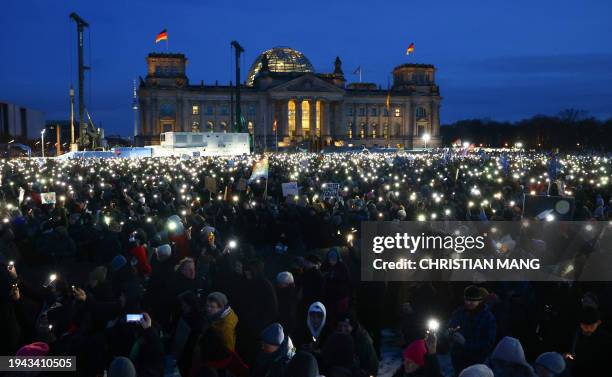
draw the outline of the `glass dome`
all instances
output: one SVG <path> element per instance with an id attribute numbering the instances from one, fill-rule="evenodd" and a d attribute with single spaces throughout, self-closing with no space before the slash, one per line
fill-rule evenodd
<path id="1" fill-rule="evenodd" d="M 259 55 L 252 64 L 247 77 L 247 85 L 252 86 L 254 82 L 255 77 L 259 72 L 262 66 L 262 59 L 265 53 L 268 59 L 268 64 L 270 72 L 277 72 L 281 73 L 286 72 L 314 72 L 314 68 L 308 59 L 300 52 L 288 47 L 276 47 L 263 52 Z"/>

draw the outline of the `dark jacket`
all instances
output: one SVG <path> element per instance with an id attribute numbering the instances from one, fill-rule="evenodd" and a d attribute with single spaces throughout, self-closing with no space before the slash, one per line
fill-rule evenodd
<path id="1" fill-rule="evenodd" d="M 454 344 L 451 353 L 453 364 L 456 370 L 462 370 L 466 367 L 473 364 L 483 363 L 491 352 L 495 343 L 497 326 L 495 317 L 491 312 L 487 304 L 483 304 L 473 311 L 468 311 L 462 306 L 454 311 L 448 324 L 448 329 L 460 327 L 458 331 L 465 337 L 465 345 Z"/>
<path id="2" fill-rule="evenodd" d="M 289 337 L 286 337 L 276 352 L 270 354 L 260 353 L 257 359 L 251 374 L 251 377 L 283 377 L 286 373 L 289 363 L 295 354 L 295 350 Z"/>

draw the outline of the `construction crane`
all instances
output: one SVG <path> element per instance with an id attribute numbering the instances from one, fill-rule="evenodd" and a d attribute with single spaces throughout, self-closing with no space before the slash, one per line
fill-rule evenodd
<path id="1" fill-rule="evenodd" d="M 90 145 L 92 149 L 96 147 L 96 145 L 100 145 L 99 134 L 96 130 L 95 127 L 88 114 L 89 121 L 88 123 L 85 119 L 86 112 L 84 98 L 84 82 L 85 70 L 90 70 L 90 66 L 85 66 L 83 53 L 84 41 L 84 29 L 89 27 L 89 24 L 77 14 L 73 12 L 68 17 L 75 21 L 77 28 L 77 41 L 78 63 L 78 101 L 79 123 L 79 131 L 78 144 L 81 150 L 82 149 Z"/>

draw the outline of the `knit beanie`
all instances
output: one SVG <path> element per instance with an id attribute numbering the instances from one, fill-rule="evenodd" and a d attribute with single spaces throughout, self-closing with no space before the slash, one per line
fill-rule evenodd
<path id="1" fill-rule="evenodd" d="M 566 364 L 564 359 L 559 353 L 555 352 L 546 352 L 537 357 L 535 361 L 535 365 L 539 365 L 554 374 L 557 375 L 561 374 L 566 368 Z"/>
<path id="2" fill-rule="evenodd" d="M 42 342 L 35 342 L 30 344 L 29 344 L 22 347 L 16 352 L 15 356 L 23 357 L 38 356 L 47 356 L 49 352 L 49 344 Z"/>
<path id="3" fill-rule="evenodd" d="M 494 377 L 494 373 L 487 365 L 481 364 L 476 364 L 464 369 L 461 373 L 460 373 L 458 377 Z"/>
<path id="4" fill-rule="evenodd" d="M 126 258 L 122 255 L 117 255 L 112 259 L 111 264 L 111 269 L 116 272 L 117 271 L 127 264 L 127 262 Z"/>
<path id="5" fill-rule="evenodd" d="M 225 294 L 224 294 L 220 292 L 211 292 L 207 297 L 207 301 L 213 301 L 217 303 L 223 308 L 225 308 L 228 304 L 228 300 Z"/>
<path id="6" fill-rule="evenodd" d="M 156 248 L 157 259 L 160 261 L 164 261 L 171 257 L 172 251 L 170 245 L 166 244 L 162 244 Z"/>
<path id="7" fill-rule="evenodd" d="M 273 323 L 264 329 L 261 335 L 263 343 L 271 345 L 275 345 L 278 346 L 282 344 L 285 338 L 284 332 L 282 326 L 278 323 Z"/>
<path id="8" fill-rule="evenodd" d="M 111 362 L 108 373 L 108 377 L 135 377 L 137 376 L 135 368 L 132 362 L 129 358 L 125 357 L 117 357 Z"/>
<path id="9" fill-rule="evenodd" d="M 293 276 L 290 272 L 284 271 L 282 272 L 281 272 L 276 276 L 276 280 L 278 284 L 284 284 L 289 285 L 294 284 L 294 278 Z"/>
<path id="10" fill-rule="evenodd" d="M 469 285 L 471 286 L 466 287 L 464 291 L 464 299 L 470 301 L 479 301 L 484 299 L 484 292 L 478 287 L 474 285 Z"/>
<path id="11" fill-rule="evenodd" d="M 427 351 L 424 339 L 420 339 L 415 341 L 414 341 L 404 350 L 402 354 L 405 359 L 409 359 L 415 363 L 420 367 L 423 367 L 425 364 L 425 355 Z"/>

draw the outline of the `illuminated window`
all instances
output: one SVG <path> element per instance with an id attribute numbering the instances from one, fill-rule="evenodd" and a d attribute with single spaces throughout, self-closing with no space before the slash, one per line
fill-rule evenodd
<path id="1" fill-rule="evenodd" d="M 373 116 L 378 116 L 377 108 L 374 107 L 370 109 L 370 115 Z"/>
<path id="2" fill-rule="evenodd" d="M 395 117 L 399 117 L 401 116 L 401 112 L 399 106 L 397 109 L 396 107 L 394 111 Z"/>
<path id="3" fill-rule="evenodd" d="M 321 135 L 321 115 L 322 117 L 321 110 L 321 101 L 316 101 L 316 106 L 315 104 L 316 110 L 316 137 L 320 137 Z"/>
<path id="4" fill-rule="evenodd" d="M 220 124 L 221 128 L 221 132 L 226 133 L 228 132 L 228 127 L 227 122 L 223 121 Z"/>
<path id="5" fill-rule="evenodd" d="M 200 126 L 199 121 L 194 120 L 192 123 L 192 132 L 199 132 L 200 130 Z"/>
<path id="6" fill-rule="evenodd" d="M 311 128 L 310 127 L 310 102 L 308 101 L 302 101 L 301 107 L 302 111 L 302 135 L 305 137 L 310 137 Z"/>
<path id="7" fill-rule="evenodd" d="M 253 122 L 249 121 L 248 124 L 248 130 L 249 134 L 253 135 L 254 131 L 254 126 Z"/>
<path id="8" fill-rule="evenodd" d="M 347 135 L 349 139 L 352 139 L 353 137 L 352 122 L 348 122 L 348 131 Z"/>
<path id="9" fill-rule="evenodd" d="M 296 126 L 296 105 L 294 100 L 290 100 L 288 103 L 288 120 L 289 136 L 291 137 L 295 136 Z"/>
<path id="10" fill-rule="evenodd" d="M 208 105 L 206 108 L 206 115 L 213 115 L 214 113 L 214 107 L 212 105 Z"/>
<path id="11" fill-rule="evenodd" d="M 192 105 L 192 115 L 199 115 L 200 111 L 199 105 Z"/>
<path id="12" fill-rule="evenodd" d="M 415 111 L 416 118 L 418 119 L 422 119 L 427 117 L 427 111 L 425 108 L 421 107 L 417 107 Z"/>
<path id="13" fill-rule="evenodd" d="M 214 132 L 214 122 L 210 121 L 207 121 L 206 124 L 206 132 Z"/>
<path id="14" fill-rule="evenodd" d="M 388 123 L 385 123 L 383 127 L 383 136 L 384 138 L 388 138 L 389 134 L 389 127 Z"/>
<path id="15" fill-rule="evenodd" d="M 377 136 L 377 124 L 372 124 L 371 127 L 371 136 L 372 138 L 376 138 Z"/>
<path id="16" fill-rule="evenodd" d="M 365 129 L 366 127 L 364 123 L 363 122 L 360 126 L 359 133 L 360 138 L 363 139 L 364 139 L 366 135 L 366 131 Z"/>

